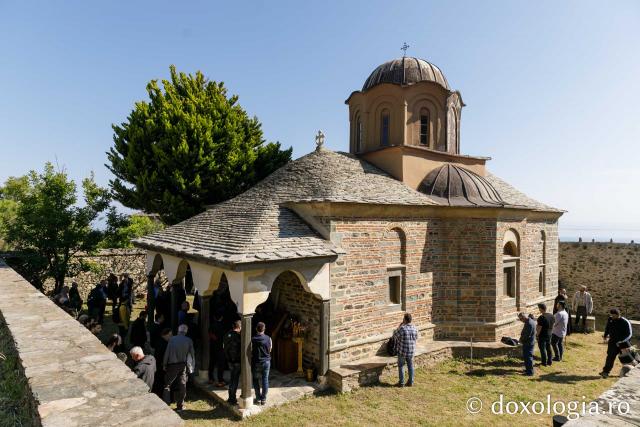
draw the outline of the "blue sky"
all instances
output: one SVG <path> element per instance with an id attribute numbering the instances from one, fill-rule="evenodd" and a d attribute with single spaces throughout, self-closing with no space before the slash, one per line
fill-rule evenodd
<path id="1" fill-rule="evenodd" d="M 466 105 L 462 114 L 461 147 L 464 154 L 492 156 L 489 169 L 536 199 L 570 211 L 560 221 L 563 236 L 634 238 L 639 242 L 640 123 L 640 1 L 490 1 L 415 1 L 233 2 L 88 1 L 38 2 L 0 0 L 0 180 L 41 167 L 45 161 L 56 161 L 78 180 L 93 170 L 99 183 L 106 184 L 111 175 L 103 165 L 112 140 L 111 124 L 124 121 L 136 100 L 146 99 L 145 85 L 152 78 L 167 78 L 170 63 L 182 71 L 202 70 L 210 79 L 224 81 L 230 92 L 239 95 L 242 107 L 262 121 L 266 138 L 294 148 L 294 158 L 313 150 L 315 131 L 323 129 L 330 149 L 348 151 L 348 120 L 345 99 L 364 82 L 371 70 L 381 63 L 401 55 L 400 47 L 405 41 L 411 46 L 407 54 L 433 62 L 443 70 L 452 88 L 460 90 Z"/>

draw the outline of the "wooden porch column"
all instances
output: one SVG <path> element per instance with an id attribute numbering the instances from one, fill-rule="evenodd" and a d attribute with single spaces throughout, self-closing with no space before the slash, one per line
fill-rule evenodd
<path id="1" fill-rule="evenodd" d="M 241 391 L 239 403 L 241 408 L 250 408 L 253 404 L 252 382 L 251 365 L 251 351 L 250 347 L 251 341 L 251 329 L 253 313 L 251 314 L 243 314 L 242 317 L 241 342 L 242 360 L 241 358 L 241 372 L 240 385 Z"/>
<path id="2" fill-rule="evenodd" d="M 208 372 L 210 356 L 210 345 L 208 333 L 209 329 L 210 311 L 210 296 L 198 295 L 201 299 L 199 316 L 200 318 L 201 344 L 199 378 L 204 381 L 208 380 Z"/>
<path id="3" fill-rule="evenodd" d="M 320 370 L 318 375 L 325 376 L 329 368 L 329 334 L 330 312 L 330 300 L 323 300 L 321 305 L 320 318 L 320 327 L 321 327 L 319 344 L 320 346 Z"/>

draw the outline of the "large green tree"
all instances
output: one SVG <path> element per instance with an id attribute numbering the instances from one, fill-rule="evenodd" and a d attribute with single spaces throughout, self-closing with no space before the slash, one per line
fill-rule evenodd
<path id="1" fill-rule="evenodd" d="M 55 280 L 55 292 L 61 288 L 66 277 L 75 275 L 88 267 L 74 259 L 74 255 L 81 251 L 93 251 L 102 238 L 103 233 L 93 228 L 92 223 L 109 207 L 110 195 L 107 189 L 99 187 L 91 176 L 83 180 L 82 185 L 84 196 L 83 206 L 78 206 L 76 185 L 64 171 L 55 170 L 51 163 L 47 163 L 42 173 L 31 171 L 27 178 L 26 184 L 21 186 L 16 198 L 17 204 L 10 221 L 5 223 L 5 237 L 8 244 L 20 254 L 17 269 L 35 286 L 39 288 L 49 276 Z"/>
<path id="2" fill-rule="evenodd" d="M 250 117 L 238 103 L 238 96 L 228 96 L 223 83 L 208 80 L 199 70 L 195 75 L 179 72 L 171 65 L 170 80 L 162 80 L 162 88 L 155 79 L 146 85 L 150 101 L 138 101 L 125 122 L 114 126 L 114 145 L 107 154 L 109 162 L 107 166 L 116 177 L 110 183 L 114 197 L 127 207 L 159 214 L 164 222 L 173 224 L 203 211 L 206 205 L 218 203 L 239 194 L 290 160 L 292 149 L 282 150 L 279 143 L 265 143 L 259 120 Z"/>
<path id="3" fill-rule="evenodd" d="M 107 213 L 106 229 L 103 232 L 103 238 L 98 247 L 102 249 L 111 248 L 133 248 L 131 241 L 136 238 L 147 235 L 160 230 L 164 229 L 164 224 L 158 220 L 145 215 L 136 214 L 128 215 L 120 213 L 113 206 Z"/>

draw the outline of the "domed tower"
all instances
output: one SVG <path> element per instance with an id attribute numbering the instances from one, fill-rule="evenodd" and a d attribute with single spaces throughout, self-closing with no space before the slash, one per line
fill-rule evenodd
<path id="1" fill-rule="evenodd" d="M 464 105 L 459 91 L 452 91 L 442 71 L 436 66 L 424 60 L 407 56 L 381 64 L 369 75 L 360 91 L 353 92 L 346 101 L 349 106 L 350 130 L 350 152 L 360 156 L 416 189 L 430 171 L 440 166 L 445 162 L 458 164 L 482 176 L 485 172 L 484 165 L 487 158 L 460 155 L 460 124 L 461 110 Z"/>

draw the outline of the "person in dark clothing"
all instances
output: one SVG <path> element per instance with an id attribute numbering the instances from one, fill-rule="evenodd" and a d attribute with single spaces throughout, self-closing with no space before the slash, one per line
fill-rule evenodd
<path id="1" fill-rule="evenodd" d="M 256 394 L 256 402 L 263 406 L 266 402 L 269 383 L 268 375 L 269 377 L 272 345 L 272 339 L 264 333 L 266 328 L 264 322 L 259 322 L 256 327 L 257 334 L 253 336 L 251 341 L 252 367 L 253 386 Z M 262 389 L 260 386 L 262 382 Z"/>
<path id="2" fill-rule="evenodd" d="M 632 334 L 632 327 L 629 321 L 625 318 L 621 316 L 620 311 L 616 308 L 610 310 L 611 321 L 607 323 L 607 325 L 604 336 L 608 338 L 608 344 L 606 361 L 604 366 L 600 375 L 603 378 L 607 378 L 613 367 L 616 358 L 621 351 L 621 348 L 628 348 L 630 345 L 630 341 Z"/>
<path id="3" fill-rule="evenodd" d="M 228 393 L 228 403 L 235 405 L 237 404 L 236 392 L 238 387 L 241 369 L 241 337 L 240 333 L 241 329 L 241 321 L 237 320 L 233 324 L 232 330 L 226 333 L 223 340 L 223 344 L 224 356 L 230 367 L 230 379 Z"/>
<path id="4" fill-rule="evenodd" d="M 170 296 L 170 292 L 160 287 L 157 294 L 156 298 L 155 307 L 156 313 L 162 314 L 166 322 L 170 322 L 171 316 L 170 303 L 171 305 Z"/>
<path id="5" fill-rule="evenodd" d="M 147 337 L 146 324 L 145 320 L 147 315 L 145 311 L 139 313 L 138 317 L 131 325 L 130 341 L 133 346 L 138 346 L 144 348 L 147 341 Z"/>
<path id="6" fill-rule="evenodd" d="M 534 372 L 533 367 L 533 355 L 535 340 L 536 322 L 531 318 L 522 312 L 518 314 L 518 319 L 524 323 L 524 325 L 520 337 L 520 343 L 522 344 L 523 352 L 523 357 L 525 368 L 524 374 L 527 376 L 533 376 Z"/>
<path id="7" fill-rule="evenodd" d="M 122 278 L 118 288 L 118 297 L 121 303 L 126 302 L 130 308 L 133 304 L 133 280 L 129 277 L 128 273 L 122 274 Z"/>
<path id="8" fill-rule="evenodd" d="M 163 397 L 164 379 L 165 379 L 164 370 L 162 365 L 169 340 L 172 336 L 172 332 L 170 328 L 164 328 L 162 331 L 154 349 L 154 356 L 156 360 L 156 373 L 152 390 L 156 394 L 161 398 Z"/>
<path id="9" fill-rule="evenodd" d="M 116 275 L 112 273 L 110 273 L 107 279 L 107 296 L 112 302 L 112 307 L 115 307 L 118 301 L 118 279 Z"/>
<path id="10" fill-rule="evenodd" d="M 105 307 L 106 307 L 106 298 L 107 298 L 104 287 L 105 287 L 105 282 L 104 280 L 95 286 L 89 294 L 87 302 L 90 317 L 96 320 L 99 325 L 103 323 Z"/>
<path id="11" fill-rule="evenodd" d="M 151 347 L 155 349 L 158 343 L 161 339 L 161 335 L 166 326 L 164 321 L 164 317 L 162 313 L 156 313 L 154 323 L 150 326 L 149 330 L 149 334 L 150 342 Z"/>
<path id="12" fill-rule="evenodd" d="M 134 364 L 132 369 L 138 378 L 142 379 L 148 385 L 149 391 L 153 387 L 157 364 L 153 355 L 144 355 L 142 348 L 135 346 L 130 351 L 131 358 Z"/>
<path id="13" fill-rule="evenodd" d="M 554 321 L 555 320 L 553 315 L 547 312 L 547 306 L 543 303 L 539 303 L 538 307 L 540 314 L 537 320 L 536 333 L 543 367 L 544 366 L 552 366 L 552 354 L 551 341 L 552 329 Z"/>
<path id="14" fill-rule="evenodd" d="M 220 310 L 217 310 L 213 320 L 209 329 L 210 354 L 209 365 L 209 383 L 214 384 L 214 369 L 217 369 L 217 383 L 215 383 L 215 387 L 224 387 L 226 384 L 223 375 L 226 368 L 225 354 L 223 348 L 223 340 L 227 330 L 223 317 L 224 313 Z"/>
<path id="15" fill-rule="evenodd" d="M 71 286 L 69 293 L 69 306 L 79 312 L 82 308 L 83 301 L 78 289 L 78 284 L 74 281 Z"/>

